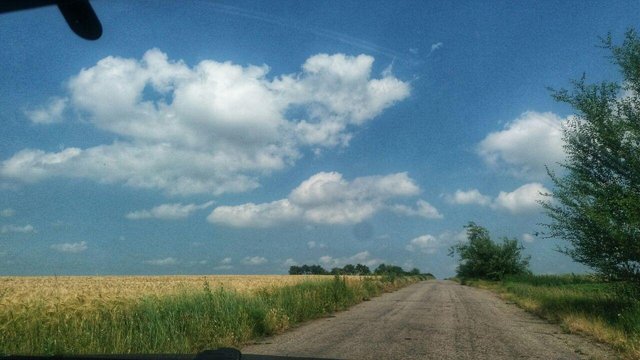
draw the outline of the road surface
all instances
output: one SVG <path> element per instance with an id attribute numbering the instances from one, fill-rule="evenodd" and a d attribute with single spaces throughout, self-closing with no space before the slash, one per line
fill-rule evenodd
<path id="1" fill-rule="evenodd" d="M 340 359 L 581 359 L 616 359 L 616 355 L 606 347 L 576 335 L 565 334 L 557 325 L 552 325 L 502 300 L 489 291 L 460 285 L 449 281 L 423 281 L 392 293 L 386 294 L 329 317 L 309 322 L 281 335 L 260 340 L 242 349 L 243 354 L 253 354 Z"/>

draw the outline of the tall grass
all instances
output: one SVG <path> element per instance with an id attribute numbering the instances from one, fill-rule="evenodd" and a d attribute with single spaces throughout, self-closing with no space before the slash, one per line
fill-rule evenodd
<path id="1" fill-rule="evenodd" d="M 508 277 L 500 282 L 493 282 L 473 280 L 466 283 L 500 292 L 503 297 L 512 301 L 527 310 L 562 325 L 568 331 L 586 334 L 619 350 L 626 357 L 640 359 L 640 300 L 633 286 L 621 283 L 604 282 L 592 276 L 580 275 L 524 275 Z"/>
<path id="2" fill-rule="evenodd" d="M 44 299 L 22 307 L 18 306 L 3 309 L 0 313 L 0 354 L 96 354 L 159 353 L 195 353 L 205 349 L 223 346 L 239 346 L 254 338 L 280 332 L 299 322 L 322 316 L 418 280 L 413 277 L 390 279 L 371 277 L 355 280 L 336 277 L 332 279 L 308 281 L 296 285 L 266 288 L 253 293 L 243 293 L 218 287 L 211 288 L 208 282 L 204 282 L 201 290 L 163 296 L 153 295 L 134 300 L 111 301 L 98 298 L 84 307 L 52 307 L 49 300 Z"/>

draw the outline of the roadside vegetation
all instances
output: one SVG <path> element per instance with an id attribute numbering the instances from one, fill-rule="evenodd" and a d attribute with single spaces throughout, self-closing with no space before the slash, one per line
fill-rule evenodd
<path id="1" fill-rule="evenodd" d="M 7 299 L 5 294 L 0 311 L 0 355 L 17 354 L 73 354 L 192 353 L 223 346 L 238 346 L 255 338 L 281 332 L 298 323 L 323 316 L 423 279 L 418 276 L 364 276 L 360 277 L 328 276 L 311 278 L 293 285 L 265 287 L 248 292 L 242 292 L 221 286 L 211 287 L 208 281 L 203 281 L 199 290 L 187 289 L 162 295 L 154 294 L 131 298 L 100 296 L 79 298 L 67 297 L 64 301 L 54 298 L 42 298 L 22 303 L 19 298 Z"/>
<path id="2" fill-rule="evenodd" d="M 573 82 L 573 90 L 559 90 L 553 92 L 554 98 L 573 107 L 576 113 L 563 128 L 564 149 L 568 157 L 561 163 L 562 169 L 558 174 L 548 171 L 555 188 L 542 203 L 550 220 L 546 225 L 546 236 L 564 239 L 569 245 L 561 250 L 578 262 L 589 266 L 603 278 L 629 282 L 640 288 L 640 38 L 634 30 L 629 30 L 621 45 L 616 45 L 609 35 L 603 40 L 602 47 L 610 51 L 612 62 L 618 67 L 622 79 L 621 83 L 604 81 L 598 84 L 589 84 L 584 78 Z"/>
<path id="3" fill-rule="evenodd" d="M 564 149 L 567 155 L 558 172 L 547 170 L 555 188 L 541 203 L 549 219 L 545 226 L 544 237 L 564 239 L 567 246 L 558 250 L 594 270 L 594 275 L 532 275 L 527 268 L 528 259 L 523 259 L 520 252 L 523 248 L 514 240 L 504 239 L 501 245 L 490 240 L 488 231 L 472 222 L 467 225 L 467 241 L 451 247 L 451 256 L 459 255 L 460 261 L 457 271 L 457 278 L 460 282 L 493 290 L 527 310 L 551 321 L 559 323 L 568 331 L 587 334 L 618 349 L 624 357 L 640 359 L 640 38 L 634 30 L 628 30 L 621 45 L 615 45 L 610 36 L 603 39 L 602 47 L 610 51 L 612 61 L 619 69 L 623 80 L 619 83 L 606 81 L 599 84 L 588 84 L 585 76 L 573 83 L 573 90 L 553 90 L 553 98 L 574 107 L 575 114 L 563 128 Z"/>
<path id="4" fill-rule="evenodd" d="M 501 281 L 493 281 L 474 279 L 466 279 L 466 284 L 492 290 L 500 294 L 502 298 L 513 302 L 524 309 L 562 326 L 566 331 L 587 335 L 601 342 L 612 346 L 627 358 L 640 359 L 640 303 L 634 289 L 623 283 L 606 282 L 594 275 L 522 275 L 518 276 L 508 276 Z"/>
<path id="5" fill-rule="evenodd" d="M 459 243 L 451 247 L 449 255 L 454 257 L 457 256 L 461 259 L 456 271 L 458 277 L 462 279 L 471 278 L 478 278 L 494 280 L 500 280 L 509 275 L 516 275 L 529 273 L 528 266 L 529 258 L 522 255 L 523 246 L 515 239 L 503 238 L 501 243 L 497 243 L 492 240 L 487 229 L 472 222 L 465 226 L 468 241 Z"/>

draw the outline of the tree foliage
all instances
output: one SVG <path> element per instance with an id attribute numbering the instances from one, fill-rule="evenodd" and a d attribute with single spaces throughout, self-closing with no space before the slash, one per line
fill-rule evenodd
<path id="1" fill-rule="evenodd" d="M 620 46 L 613 44 L 610 36 L 604 39 L 604 47 L 611 51 L 613 63 L 619 67 L 624 81 L 620 84 L 613 82 L 603 82 L 599 84 L 587 84 L 584 76 L 578 81 L 573 81 L 574 91 L 563 90 L 555 91 L 553 95 L 556 100 L 570 104 L 577 112 L 563 129 L 566 157 L 561 175 L 548 171 L 555 189 L 542 204 L 551 221 L 545 225 L 548 230 L 546 236 L 566 239 L 570 245 L 562 250 L 576 261 L 589 266 L 608 278 L 630 280 L 640 284 L 640 73 L 640 39 L 634 30 L 629 30 Z"/>
<path id="2" fill-rule="evenodd" d="M 290 275 L 326 275 L 330 274 L 335 275 L 370 275 L 371 272 L 368 266 L 361 264 L 354 265 L 350 264 L 345 265 L 343 268 L 337 267 L 332 268 L 330 272 L 325 269 L 319 265 L 305 265 L 297 266 L 295 265 L 290 267 L 289 272 Z"/>
<path id="3" fill-rule="evenodd" d="M 351 265 L 353 264 L 348 264 L 341 268 L 337 267 L 332 268 L 330 272 L 319 265 L 307 265 L 305 264 L 300 266 L 295 265 L 290 267 L 289 272 L 290 275 L 325 275 L 329 274 L 336 275 L 371 275 L 372 273 L 368 266 L 361 264 Z M 414 268 L 410 271 L 405 271 L 399 266 L 391 265 L 387 265 L 383 263 L 378 266 L 373 272 L 374 275 L 395 275 L 400 276 L 417 275 L 421 275 L 419 268 Z M 430 273 L 426 275 L 433 277 Z"/>
<path id="4" fill-rule="evenodd" d="M 523 248 L 516 239 L 503 238 L 500 244 L 493 242 L 487 229 L 472 222 L 470 222 L 466 225 L 468 241 L 459 243 L 450 248 L 450 256 L 454 256 L 457 254 L 460 258 L 460 262 L 457 268 L 457 276 L 461 278 L 481 278 L 495 280 L 503 279 L 505 275 L 511 275 L 528 273 L 528 266 L 529 258 L 522 256 L 521 252 Z"/>
<path id="5" fill-rule="evenodd" d="M 305 264 L 301 266 L 291 266 L 289 270 L 289 275 L 326 275 L 330 273 L 319 265 L 307 265 Z"/>

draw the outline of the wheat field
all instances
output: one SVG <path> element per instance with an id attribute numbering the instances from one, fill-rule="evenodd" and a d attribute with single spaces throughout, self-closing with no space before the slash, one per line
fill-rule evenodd
<path id="1" fill-rule="evenodd" d="M 391 279 L 375 276 L 361 276 L 242 275 L 208 276 L 60 276 L 38 277 L 0 277 L 0 356 L 12 354 L 81 354 L 146 353 L 194 353 L 219 346 L 238 346 L 254 338 L 283 331 L 293 324 L 346 308 L 356 303 L 419 280 L 413 277 Z"/>
<path id="2" fill-rule="evenodd" d="M 147 296 L 163 296 L 202 290 L 206 282 L 211 289 L 222 288 L 242 293 L 250 293 L 262 289 L 293 285 L 306 281 L 325 280 L 332 277 L 320 275 L 295 276 L 287 275 L 176 275 L 172 276 L 45 276 L 23 277 L 0 277 L 0 309 L 9 306 L 37 301 L 65 303 L 74 302 L 81 303 L 93 300 L 109 301 L 122 300 L 132 300 Z"/>

